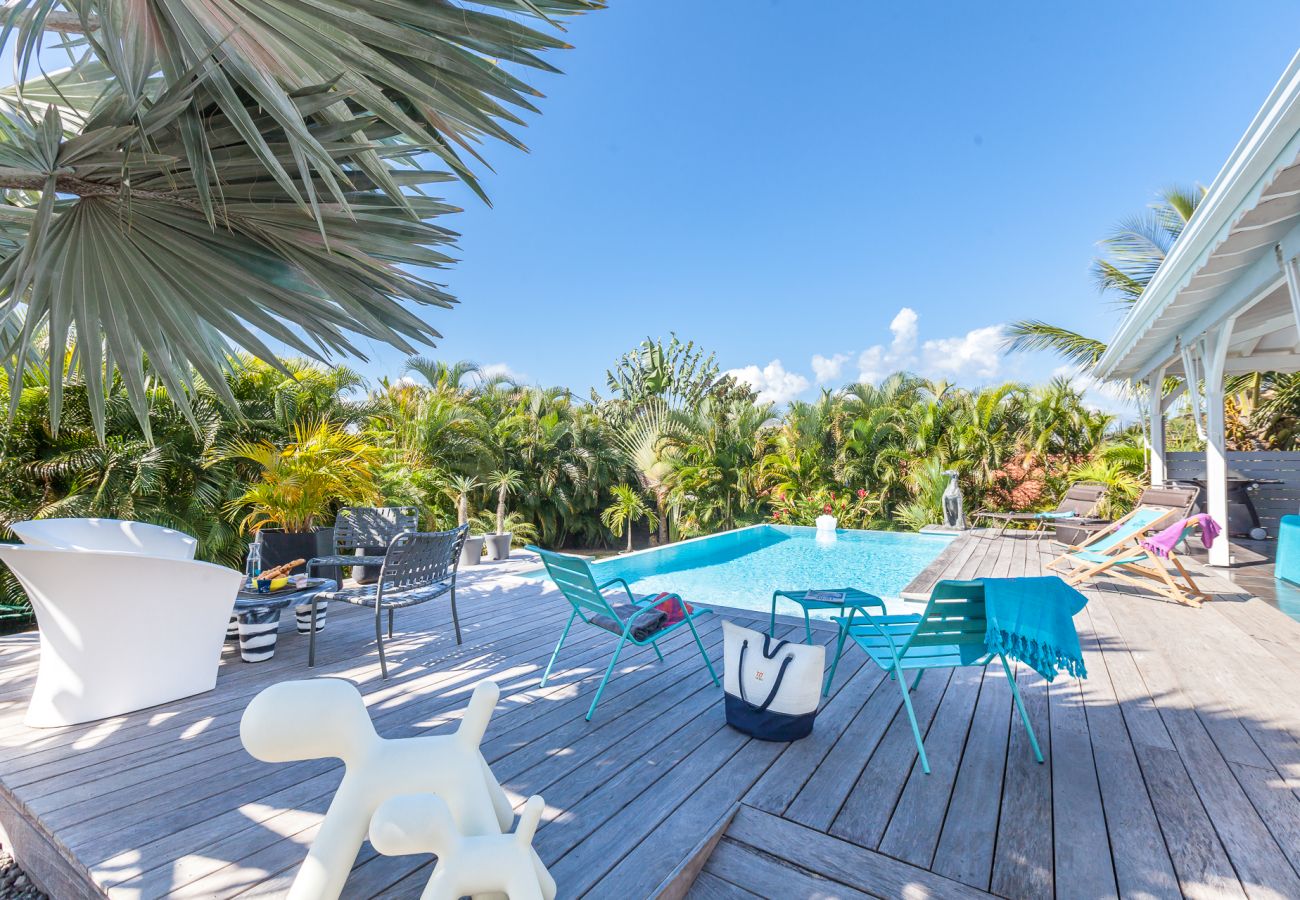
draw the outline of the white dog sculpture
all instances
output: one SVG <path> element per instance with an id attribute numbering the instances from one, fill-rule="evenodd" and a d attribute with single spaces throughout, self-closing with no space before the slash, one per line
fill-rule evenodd
<path id="1" fill-rule="evenodd" d="M 392 798 L 380 806 L 371 822 L 369 834 L 372 845 L 383 855 L 434 853 L 438 859 L 420 900 L 457 900 L 462 897 L 504 894 L 511 900 L 555 900 L 556 884 L 532 848 L 531 843 L 544 808 L 542 797 L 534 795 L 528 799 L 514 834 L 464 836 L 460 833 L 446 804 L 433 794 L 414 794 Z"/>
<path id="2" fill-rule="evenodd" d="M 340 896 L 375 812 L 389 798 L 410 794 L 432 793 L 442 800 L 459 833 L 466 836 L 503 835 L 514 821 L 511 804 L 478 749 L 500 693 L 496 684 L 488 680 L 477 683 L 459 728 L 454 734 L 397 739 L 382 739 L 375 731 L 359 692 L 352 683 L 330 677 L 279 683 L 259 692 L 244 712 L 240 730 L 242 742 L 250 754 L 266 763 L 337 757 L 345 763 L 345 772 L 317 835 L 288 893 L 289 900 L 335 900 Z"/>

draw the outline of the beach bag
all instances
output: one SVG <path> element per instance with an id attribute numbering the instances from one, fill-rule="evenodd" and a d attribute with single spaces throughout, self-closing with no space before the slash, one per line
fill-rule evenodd
<path id="1" fill-rule="evenodd" d="M 763 741 L 792 741 L 805 737 L 811 732 L 819 706 L 824 668 L 825 648 L 821 645 L 809 645 L 776 640 L 765 634 L 724 621 L 725 711 L 728 725 Z"/>

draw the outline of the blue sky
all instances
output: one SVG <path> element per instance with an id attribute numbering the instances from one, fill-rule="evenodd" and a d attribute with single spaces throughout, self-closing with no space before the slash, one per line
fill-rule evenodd
<path id="1" fill-rule="evenodd" d="M 496 171 L 482 173 L 492 208 L 456 184 L 447 196 L 466 211 L 442 221 L 461 232 L 459 265 L 435 276 L 463 300 L 455 309 L 422 312 L 445 337 L 429 356 L 471 360 L 535 383 L 601 387 L 610 362 L 642 339 L 675 331 L 707 348 L 778 402 L 902 367 L 966 384 L 1049 377 L 1061 364 L 1049 355 L 1003 357 L 998 351 L 997 328 L 1016 318 L 1038 317 L 1105 338 L 1118 322 L 1118 311 L 1099 297 L 1087 272 L 1097 239 L 1171 183 L 1209 183 L 1295 51 L 1300 3 L 1259 0 L 1235 4 L 1157 2 L 881 4 L 849 0 L 610 0 L 612 8 L 571 21 L 567 38 L 576 48 L 551 57 L 566 74 L 524 76 L 548 95 L 521 134 L 531 153 L 491 144 L 484 151 Z M 350 361 L 369 376 L 402 374 L 404 354 L 362 341 L 369 362 Z"/>
<path id="2" fill-rule="evenodd" d="M 495 172 L 484 174 L 492 209 L 458 190 L 461 263 L 443 276 L 463 303 L 427 316 L 446 337 L 433 355 L 502 367 L 535 382 L 598 386 L 611 360 L 646 336 L 675 332 L 716 351 L 723 368 L 742 369 L 778 398 L 814 395 L 819 371 L 832 385 L 900 365 L 967 383 L 1049 376 L 1059 363 L 1048 356 L 1000 358 L 991 330 L 1015 318 L 1035 316 L 1105 337 L 1118 314 L 1098 297 L 1087 270 L 1098 238 L 1170 183 L 1210 182 L 1295 50 L 1296 3 L 1154 3 L 881 5 L 863 2 L 761 2 L 757 0 L 613 0 L 611 9 L 573 21 L 568 34 L 576 49 L 557 56 L 565 75 L 532 79 L 548 96 L 523 134 L 531 153 L 488 147 Z M 378 348 L 366 372 L 398 374 L 401 356 Z"/>

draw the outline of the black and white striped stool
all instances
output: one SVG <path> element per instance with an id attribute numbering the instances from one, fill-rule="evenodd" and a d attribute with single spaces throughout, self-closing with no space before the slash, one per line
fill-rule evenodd
<path id="1" fill-rule="evenodd" d="M 241 611 L 238 616 L 239 621 L 238 626 L 241 658 L 246 662 L 251 663 L 264 661 L 273 657 L 276 646 L 281 608 L 262 607 Z"/>
<path id="2" fill-rule="evenodd" d="M 307 635 L 311 633 L 312 603 L 308 602 L 295 606 L 297 633 L 301 635 Z M 328 601 L 321 600 L 316 603 L 316 620 L 315 629 L 318 633 L 325 628 Z"/>

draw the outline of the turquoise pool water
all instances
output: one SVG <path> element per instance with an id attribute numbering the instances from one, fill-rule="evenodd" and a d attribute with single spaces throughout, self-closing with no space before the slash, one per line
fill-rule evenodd
<path id="1" fill-rule="evenodd" d="M 623 576 L 637 595 L 665 590 L 678 593 L 691 602 L 767 612 L 774 590 L 857 588 L 892 600 L 952 541 L 949 536 L 867 531 L 837 531 L 832 539 L 818 538 L 815 528 L 763 525 L 729 532 L 620 557 L 612 557 L 592 565 L 598 580 Z M 783 602 L 778 613 L 800 614 L 797 606 Z M 829 617 L 830 612 L 812 615 Z"/>

